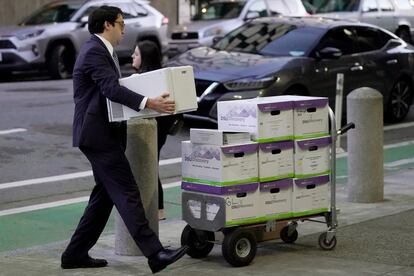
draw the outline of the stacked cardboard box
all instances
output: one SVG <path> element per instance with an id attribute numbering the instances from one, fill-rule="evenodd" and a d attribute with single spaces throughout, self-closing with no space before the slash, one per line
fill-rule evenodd
<path id="1" fill-rule="evenodd" d="M 218 130 L 203 130 L 191 129 L 190 141 L 183 142 L 183 190 L 213 195 L 225 200 L 227 206 L 225 212 L 226 226 L 275 219 L 280 219 L 308 215 L 328 211 L 329 205 L 330 139 L 328 125 L 328 102 L 326 98 L 318 97 L 288 96 L 276 96 L 243 100 L 218 102 Z M 254 142 L 248 141 L 245 133 L 250 133 Z M 256 158 L 256 167 L 252 164 Z"/>
<path id="2" fill-rule="evenodd" d="M 195 195 L 205 194 L 209 195 L 209 199 L 222 199 L 225 204 L 216 205 L 205 202 L 205 206 L 217 206 L 214 208 L 210 207 L 203 210 L 209 214 L 206 218 L 214 218 L 221 208 L 225 208 L 225 226 L 237 225 L 256 221 L 260 213 L 258 209 L 259 184 L 258 183 L 258 159 L 257 154 L 258 144 L 250 140 L 250 136 L 249 132 L 241 133 L 226 132 L 218 130 L 196 129 L 190 129 L 190 141 L 182 141 L 182 189 L 186 191 L 185 193 L 195 193 Z"/>

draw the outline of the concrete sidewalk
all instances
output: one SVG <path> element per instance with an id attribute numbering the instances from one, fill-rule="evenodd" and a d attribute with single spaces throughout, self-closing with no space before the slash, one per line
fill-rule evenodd
<path id="1" fill-rule="evenodd" d="M 208 257 L 200 260 L 186 256 L 163 271 L 158 275 L 215 275 L 219 273 L 229 275 L 308 275 L 414 275 L 414 214 L 414 169 L 407 169 L 385 177 L 385 200 L 379 203 L 369 204 L 350 203 L 346 201 L 346 185 L 341 185 L 337 191 L 337 205 L 340 210 L 337 237 L 338 243 L 334 251 L 322 251 L 318 245 L 319 233 L 326 230 L 326 225 L 309 222 L 300 223 L 298 228 L 299 238 L 295 244 L 285 244 L 279 240 L 270 241 L 259 244 L 256 257 L 249 266 L 240 268 L 231 267 L 222 257 L 220 245 L 216 245 Z M 108 259 L 109 264 L 107 268 L 92 269 L 60 270 L 60 255 L 67 242 L 62 242 L 8 252 L 0 253 L 0 275 L 101 275 L 151 275 L 145 257 L 132 257 L 118 256 L 114 254 L 114 235 L 107 235 L 102 237 L 91 252 L 91 256 Z M 167 220 L 160 223 L 160 237 L 165 246 L 178 247 L 182 229 L 186 223 L 180 220 Z"/>

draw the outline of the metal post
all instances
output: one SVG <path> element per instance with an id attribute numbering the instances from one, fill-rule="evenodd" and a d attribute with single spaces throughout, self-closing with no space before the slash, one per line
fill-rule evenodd
<path id="1" fill-rule="evenodd" d="M 356 123 L 356 130 L 348 133 L 348 201 L 354 202 L 367 203 L 383 201 L 384 191 L 383 146 L 383 98 L 380 92 L 374 89 L 366 87 L 362 87 L 355 90 L 350 93 L 347 98 L 347 111 L 348 121 Z"/>
<path id="2" fill-rule="evenodd" d="M 135 179 L 139 188 L 146 215 L 152 230 L 158 234 L 158 166 L 157 143 L 157 127 L 155 119 L 139 119 L 137 118 L 128 120 L 128 134 L 126 155 L 128 159 Z M 115 213 L 115 253 L 121 255 L 137 256 L 142 254 L 135 243 L 127 229 L 118 212 Z"/>

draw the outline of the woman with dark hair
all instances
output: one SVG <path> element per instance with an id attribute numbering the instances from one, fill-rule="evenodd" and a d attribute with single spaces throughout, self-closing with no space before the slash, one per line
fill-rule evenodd
<path id="1" fill-rule="evenodd" d="M 132 58 L 133 59 L 132 64 L 133 68 L 137 70 L 138 73 L 142 73 L 162 68 L 162 57 L 160 53 L 159 48 L 154 42 L 150 41 L 142 41 L 144 42 L 139 42 L 134 51 Z M 171 115 L 169 116 L 164 116 L 156 117 L 157 123 L 158 154 L 158 159 L 159 161 L 160 153 L 161 149 L 165 143 L 168 135 L 173 135 L 177 133 L 182 124 L 181 115 Z M 159 220 L 165 220 L 165 216 L 163 198 L 163 190 L 159 175 L 158 175 L 158 207 L 159 211 L 158 214 Z"/>

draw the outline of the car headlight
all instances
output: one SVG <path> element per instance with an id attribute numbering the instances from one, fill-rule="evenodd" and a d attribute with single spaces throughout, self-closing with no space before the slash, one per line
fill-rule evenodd
<path id="1" fill-rule="evenodd" d="M 267 77 L 258 79 L 250 78 L 246 78 L 230 81 L 224 83 L 225 88 L 232 91 L 239 90 L 253 90 L 262 89 L 267 87 L 274 83 L 276 79 L 277 78 L 273 76 L 271 77 Z"/>
<path id="2" fill-rule="evenodd" d="M 223 29 L 222 29 L 218 27 L 214 27 L 209 29 L 204 32 L 203 37 L 208 37 L 215 36 L 219 35 L 223 33 Z"/>
<path id="3" fill-rule="evenodd" d="M 34 38 L 41 35 L 44 31 L 44 29 L 40 29 L 38 30 L 33 30 L 29 32 L 24 33 L 17 35 L 17 37 L 19 40 L 23 40 L 31 38 Z"/>

